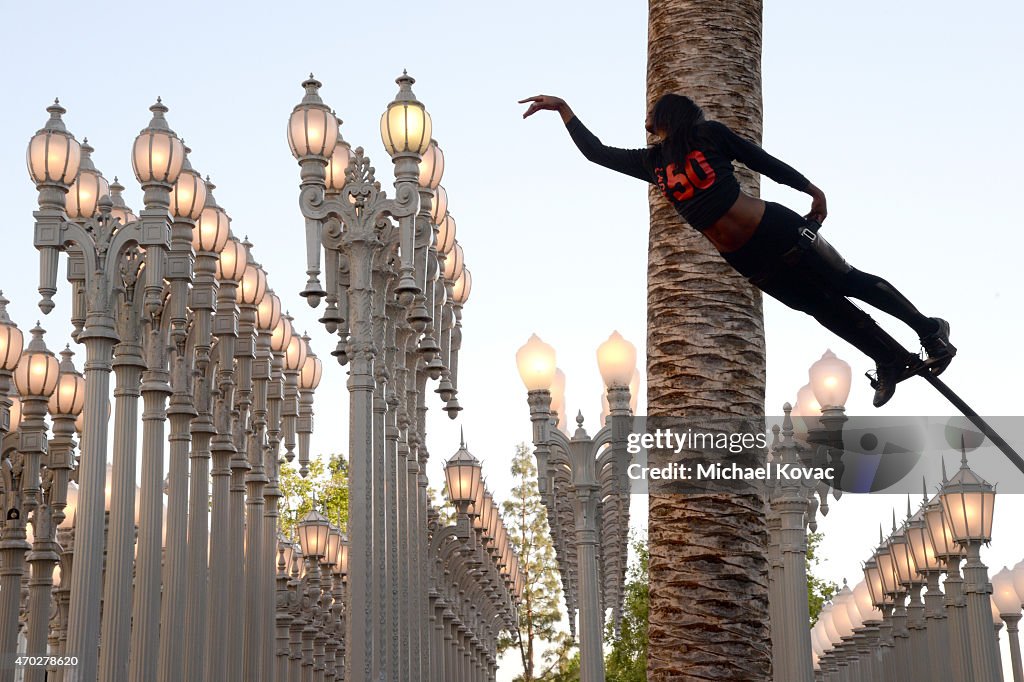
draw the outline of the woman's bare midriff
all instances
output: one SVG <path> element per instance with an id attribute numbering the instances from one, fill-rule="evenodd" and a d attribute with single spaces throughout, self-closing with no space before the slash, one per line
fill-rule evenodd
<path id="1" fill-rule="evenodd" d="M 741 192 L 736 200 L 725 215 L 720 218 L 710 227 L 703 231 L 704 236 L 713 244 L 720 253 L 726 253 L 738 250 L 749 240 L 760 223 L 765 210 L 765 202 Z"/>

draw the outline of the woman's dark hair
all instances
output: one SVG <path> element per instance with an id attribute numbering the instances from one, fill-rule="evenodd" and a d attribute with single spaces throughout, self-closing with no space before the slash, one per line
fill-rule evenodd
<path id="1" fill-rule="evenodd" d="M 655 130 L 661 131 L 664 135 L 661 145 L 664 158 L 674 161 L 682 161 L 693 147 L 695 126 L 705 120 L 703 110 L 689 97 L 677 94 L 667 94 L 658 99 L 652 110 L 652 123 Z"/>

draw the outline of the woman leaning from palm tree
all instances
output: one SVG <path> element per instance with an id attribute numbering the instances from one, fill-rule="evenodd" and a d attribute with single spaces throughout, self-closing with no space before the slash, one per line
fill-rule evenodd
<path id="1" fill-rule="evenodd" d="M 943 372 L 957 350 L 949 342 L 949 323 L 939 318 L 925 316 L 886 280 L 851 267 L 816 231 L 827 215 L 825 194 L 802 175 L 718 121 L 706 121 L 702 109 L 687 97 L 671 93 L 660 98 L 648 114 L 646 128 L 658 141 L 645 149 L 619 149 L 606 146 L 582 124 L 563 99 L 542 94 L 519 101 L 530 104 L 523 118 L 542 110 L 558 111 L 574 143 L 588 160 L 658 186 L 680 215 L 714 245 L 726 261 L 763 291 L 792 308 L 813 316 L 816 320 L 876 361 L 874 406 L 879 407 L 891 398 L 909 360 L 887 342 L 887 336 L 869 316 L 850 305 L 836 305 L 836 297 L 855 297 L 903 321 L 919 335 L 934 375 Z M 732 160 L 740 161 L 752 170 L 812 196 L 810 213 L 805 218 L 784 206 L 745 195 L 733 173 Z"/>

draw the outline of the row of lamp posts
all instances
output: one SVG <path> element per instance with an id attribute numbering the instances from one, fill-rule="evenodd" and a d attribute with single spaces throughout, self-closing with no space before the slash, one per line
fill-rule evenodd
<path id="1" fill-rule="evenodd" d="M 46 348 L 38 325 L 28 348 L 0 302 L 0 405 L 2 409 L 4 518 L 0 539 L 0 646 L 14 653 L 21 633 L 29 655 L 65 654 L 74 664 L 51 671 L 62 680 L 287 680 L 297 670 L 302 679 L 428 679 L 436 657 L 427 635 L 439 578 L 430 571 L 430 509 L 426 499 L 425 412 L 428 379 L 440 380 L 436 392 L 452 419 L 461 408 L 456 398 L 462 310 L 472 284 L 440 181 L 444 155 L 430 137 L 430 118 L 411 94 L 412 78 L 402 75 L 399 94 L 382 120 L 383 139 L 396 163 L 396 199 L 386 199 L 362 150 L 351 152 L 337 133 L 337 121 L 319 100 L 315 79 L 289 121 L 289 141 L 301 164 L 310 276 L 303 294 L 314 305 L 326 299 L 325 326 L 340 337 L 333 355 L 350 366 L 353 568 L 342 568 L 340 533 L 309 517 L 301 523 L 302 562 L 292 560 L 277 532 L 279 452 L 290 462 L 298 445 L 301 474 L 307 475 L 313 398 L 323 367 L 283 312 L 248 244 L 236 240 L 208 182 L 190 167 L 185 145 L 168 126 L 159 100 L 132 151 L 133 168 L 144 192 L 145 209 L 136 217 L 124 203 L 119 182 L 108 183 L 92 162 L 92 148 L 67 132 L 58 102 L 29 146 L 28 167 L 39 193 L 34 242 L 40 253 L 40 308 L 52 311 L 60 253 L 66 253 L 74 341 L 86 347 L 85 376 L 75 372 L 69 349 L 60 364 Z M 514 605 L 522 586 L 511 550 L 483 527 L 475 547 L 492 560 L 489 574 L 473 563 L 465 576 L 492 600 L 484 619 L 457 625 L 480 650 L 460 679 L 493 679 L 496 634 L 514 623 Z M 293 652 L 275 644 L 283 622 L 302 624 L 300 666 L 288 666 Z M 328 291 L 318 285 L 320 240 L 326 248 Z M 25 624 L 19 620 L 23 591 L 29 593 Z M 312 637 L 313 659 L 306 654 L 306 634 L 323 625 Z M 109 410 L 110 374 L 115 374 L 114 410 Z M 53 440 L 46 439 L 47 404 L 53 421 Z M 13 679 L 14 666 L 4 664 L 0 680 Z M 42 669 L 28 668 L 25 679 L 42 679 Z M 13 376 L 20 396 L 9 396 Z M 112 441 L 112 466 L 104 463 Z M 52 601 L 59 617 L 49 622 Z"/>
<path id="2" fill-rule="evenodd" d="M 636 366 L 636 349 L 615 331 L 597 350 L 598 367 L 608 392 L 603 397 L 602 428 L 591 438 L 583 428 L 583 414 L 576 416 L 577 428 L 570 434 L 565 429 L 565 375 L 557 368 L 555 350 L 534 334 L 517 353 L 517 364 L 528 394 L 540 491 L 561 574 L 570 626 L 575 633 L 575 612 L 579 613 L 580 675 L 583 682 L 600 682 L 605 679 L 603 647 L 605 611 L 610 608 L 616 633 L 621 622 L 628 541 L 629 501 L 627 438 L 632 431 L 639 376 Z"/>
<path id="3" fill-rule="evenodd" d="M 485 532 L 480 505 L 462 497 L 456 544 L 447 543 L 428 502 L 426 467 L 429 458 L 425 421 L 431 392 L 453 420 L 461 409 L 457 397 L 462 310 L 473 285 L 443 186 L 444 154 L 432 136 L 432 119 L 412 92 L 413 79 L 405 73 L 396 80 L 400 90 L 381 118 L 381 139 L 394 164 L 395 196 L 386 196 L 362 147 L 353 149 L 341 136 L 340 121 L 320 97 L 321 83 L 311 76 L 303 84 L 305 94 L 288 121 L 288 143 L 300 167 L 300 209 L 305 221 L 307 281 L 302 293 L 312 307 L 324 306 L 321 323 L 339 339 L 332 355 L 348 368 L 349 416 L 349 496 L 347 592 L 345 627 L 346 672 L 351 680 L 488 680 L 495 675 L 497 633 L 515 624 L 511 616 L 522 583 L 516 580 L 512 560 L 494 551 L 496 539 Z M 457 573 L 458 586 L 447 583 Z"/>
<path id="4" fill-rule="evenodd" d="M 136 216 L 125 204 L 118 181 L 108 182 L 92 162 L 92 146 L 78 143 L 65 127 L 59 102 L 48 108 L 50 120 L 29 142 L 28 166 L 39 193 L 34 242 L 40 253 L 40 306 L 45 314 L 54 309 L 60 253 L 66 253 L 73 341 L 86 347 L 85 374 L 76 373 L 68 350 L 60 364 L 45 347 L 39 326 L 22 354 L 21 335 L 3 312 L 3 371 L 19 376 L 20 419 L 9 419 L 8 380 L 0 381 L 4 439 L 4 514 L 0 545 L 4 566 L 0 589 L 0 648 L 6 657 L 16 650 L 19 631 L 18 610 L 26 559 L 31 568 L 24 652 L 34 657 L 60 653 L 74 664 L 53 667 L 48 680 L 271 680 L 275 578 L 279 454 L 292 461 L 298 439 L 300 463 L 308 463 L 313 391 L 319 380 L 319 362 L 267 286 L 266 274 L 253 258 L 250 244 L 231 236 L 228 216 L 213 197 L 213 185 L 190 167 L 188 149 L 166 123 L 167 108 L 159 101 L 150 108 L 152 119 L 135 140 L 131 163 L 144 192 L 145 208 Z M 15 665 L 5 659 L 0 680 L 13 680 Z M 25 669 L 26 680 L 42 680 L 43 667 Z M 53 439 L 47 439 L 47 406 L 53 422 Z M 53 594 L 54 567 L 60 565 L 60 584 Z M 33 542 L 26 543 L 26 522 L 33 527 Z M 55 600 L 57 618 L 50 620 L 51 600 Z M 74 515 L 67 514 L 72 486 Z M 112 373 L 114 404 L 109 406 Z"/>
<path id="5" fill-rule="evenodd" d="M 926 492 L 918 511 L 911 513 L 909 502 L 906 520 L 884 538 L 864 565 L 864 582 L 851 591 L 847 586 L 826 609 L 813 630 L 815 677 L 824 680 L 884 680 L 927 679 L 952 682 L 980 681 L 997 682 L 1002 679 L 998 641 L 994 625 L 1004 608 L 1009 623 L 1013 622 L 1011 644 L 1016 645 L 1015 619 L 1019 619 L 1020 601 L 1009 572 L 990 583 L 987 568 L 980 560 L 981 545 L 991 542 L 995 489 L 970 469 L 964 448 L 959 471 L 949 480 L 944 473 L 940 491 L 929 499 Z M 1016 682 L 1020 679 L 1019 650 L 1013 653 Z M 993 598 L 993 582 L 1002 588 L 998 601 Z"/>

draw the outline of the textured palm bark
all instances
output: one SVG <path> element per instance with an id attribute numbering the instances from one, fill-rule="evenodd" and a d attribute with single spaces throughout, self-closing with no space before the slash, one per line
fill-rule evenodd
<path id="1" fill-rule="evenodd" d="M 764 504 L 759 497 L 709 494 L 651 496 L 649 507 L 650 573 L 651 600 L 648 661 L 649 680 L 771 680 L 771 669 Z M 733 271 L 701 235 L 685 225 L 664 197 L 652 190 L 648 276 L 648 335 L 647 339 L 648 411 L 652 416 L 762 416 L 766 369 L 761 294 Z M 761 136 L 761 2 L 757 0 L 649 0 L 648 105 L 667 92 L 687 94 L 705 108 L 709 118 L 720 120 L 756 142 Z M 757 177 L 745 169 L 737 168 L 744 190 L 757 196 Z"/>

